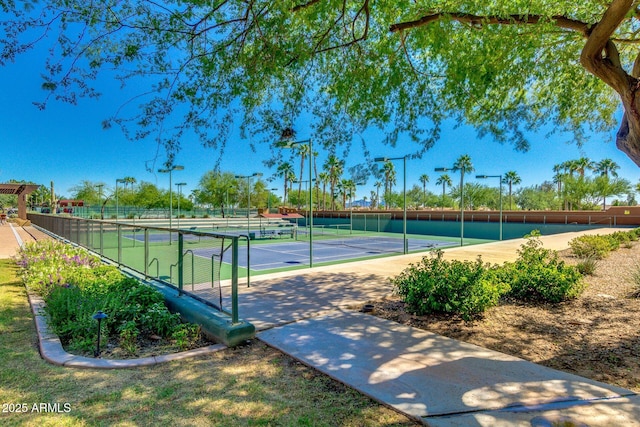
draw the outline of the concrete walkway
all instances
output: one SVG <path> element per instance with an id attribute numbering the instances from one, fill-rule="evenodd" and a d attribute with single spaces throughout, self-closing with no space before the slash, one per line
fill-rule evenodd
<path id="1" fill-rule="evenodd" d="M 559 425 L 580 426 L 640 426 L 640 397 L 631 391 L 540 366 L 517 358 L 358 312 L 364 303 L 380 300 L 393 292 L 387 278 L 400 272 L 409 264 L 420 260 L 424 254 L 408 255 L 254 277 L 250 288 L 240 287 L 240 316 L 256 325 L 259 339 L 338 380 L 426 425 L 439 426 L 543 426 Z M 475 259 L 479 253 L 486 262 L 499 263 L 516 259 L 522 239 L 445 250 L 447 259 Z M 542 237 L 544 247 L 557 250 L 566 249 L 570 240 L 582 232 Z M 0 227 L 0 248 L 10 253 L 18 248 L 15 233 L 8 234 L 9 227 Z M 200 296 L 218 299 L 211 290 L 200 290 Z M 601 230 L 590 232 L 600 234 L 617 230 Z"/>

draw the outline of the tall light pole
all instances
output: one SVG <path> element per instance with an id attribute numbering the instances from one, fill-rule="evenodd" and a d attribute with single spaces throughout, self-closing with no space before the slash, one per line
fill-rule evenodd
<path id="1" fill-rule="evenodd" d="M 180 202 L 182 191 L 181 192 L 182 187 L 186 185 L 186 183 L 184 182 L 174 184 L 178 187 L 178 206 L 177 225 L 178 230 L 180 227 Z"/>
<path id="2" fill-rule="evenodd" d="M 313 179 L 313 159 L 314 155 L 312 141 L 311 139 L 296 141 L 291 141 L 284 139 L 274 144 L 279 148 L 292 148 L 296 145 L 307 143 L 309 144 L 309 163 L 308 167 L 309 171 L 309 182 L 311 183 Z M 308 223 L 309 227 L 309 267 L 313 268 L 313 214 L 312 195 L 313 191 L 309 190 L 309 219 Z"/>
<path id="3" fill-rule="evenodd" d="M 101 214 L 101 219 L 104 219 L 102 215 L 102 209 L 101 205 L 102 201 L 102 189 L 104 185 L 105 184 L 96 184 L 97 189 L 98 188 L 99 205 L 99 207 Z M 52 209 L 54 209 L 53 206 Z"/>
<path id="4" fill-rule="evenodd" d="M 251 187 L 250 189 L 251 182 L 251 178 L 255 177 L 259 177 L 262 176 L 262 173 L 258 173 L 256 172 L 251 175 L 247 175 L 243 176 L 239 175 L 235 175 L 236 180 L 237 179 L 247 179 L 247 200 L 248 198 L 247 207 L 247 238 L 249 238 L 250 228 L 250 199 Z"/>
<path id="5" fill-rule="evenodd" d="M 406 254 L 408 253 L 407 226 L 407 206 L 406 175 L 407 170 L 406 166 L 406 162 L 407 156 L 390 158 L 386 157 L 378 157 L 374 158 L 374 161 L 379 162 L 384 162 L 396 160 L 403 160 L 403 242 L 403 253 Z"/>
<path id="6" fill-rule="evenodd" d="M 184 166 L 178 165 L 172 165 L 171 167 L 162 169 L 158 169 L 158 172 L 163 173 L 169 173 L 169 177 L 170 183 L 169 181 L 170 204 L 169 226 L 170 232 L 170 239 L 169 243 L 171 246 L 172 240 L 172 235 L 171 231 L 172 227 L 172 172 L 175 170 L 184 170 Z"/>
<path id="7" fill-rule="evenodd" d="M 118 189 L 118 185 L 119 183 L 123 183 L 127 182 L 123 179 L 116 179 L 116 187 L 115 191 L 116 205 L 116 222 L 118 222 L 119 214 L 119 201 L 118 196 L 119 198 Z"/>
<path id="8" fill-rule="evenodd" d="M 476 178 L 480 179 L 495 178 L 499 178 L 499 189 L 500 193 L 499 200 L 500 209 L 499 220 L 499 240 L 502 241 L 503 239 L 503 210 L 502 187 L 502 175 L 477 175 Z"/>
<path id="9" fill-rule="evenodd" d="M 267 191 L 269 191 L 268 196 L 268 213 L 270 213 L 270 198 L 272 194 L 273 191 L 277 191 L 279 189 L 275 188 L 272 188 Z"/>
<path id="10" fill-rule="evenodd" d="M 455 165 L 450 168 L 438 167 L 440 168 L 435 168 L 435 172 L 446 172 L 450 170 L 456 172 L 454 171 L 460 170 L 461 175 L 460 176 L 461 205 L 460 208 L 461 216 L 461 220 L 460 237 L 461 247 L 464 243 L 464 167 L 459 168 Z"/>

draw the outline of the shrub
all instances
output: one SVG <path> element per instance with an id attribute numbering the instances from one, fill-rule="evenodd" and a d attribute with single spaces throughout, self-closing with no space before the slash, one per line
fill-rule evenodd
<path id="1" fill-rule="evenodd" d="M 444 261 L 442 251 L 432 252 L 432 257 L 425 257 L 416 265 L 412 264 L 399 275 L 391 280 L 397 292 L 407 304 L 410 311 L 420 315 L 433 312 L 455 313 L 460 315 L 465 319 L 469 319 L 482 313 L 489 307 L 497 304 L 500 297 L 509 287 L 499 280 L 494 268 L 483 264 L 479 257 L 475 262 L 465 261 Z"/>
<path id="2" fill-rule="evenodd" d="M 615 239 L 600 235 L 584 235 L 572 239 L 569 243 L 570 248 L 575 256 L 581 258 L 587 258 L 602 259 L 606 257 L 610 251 L 617 249 L 618 242 Z"/>
<path id="3" fill-rule="evenodd" d="M 195 345 L 199 339 L 201 334 L 201 329 L 198 325 L 190 324 L 180 324 L 172 331 L 171 337 L 182 350 L 186 349 Z"/>
<path id="4" fill-rule="evenodd" d="M 140 333 L 135 322 L 133 321 L 126 321 L 128 322 L 123 322 L 119 328 L 120 346 L 131 355 L 135 355 L 137 351 L 137 340 Z"/>
<path id="5" fill-rule="evenodd" d="M 585 275 L 593 275 L 596 269 L 598 261 L 594 258 L 585 258 L 576 264 L 576 267 L 580 273 L 580 274 Z"/>
<path id="6" fill-rule="evenodd" d="M 626 248 L 631 248 L 632 246 L 632 239 L 629 233 L 627 232 L 622 231 L 618 231 L 609 235 L 611 240 L 615 241 L 611 244 L 615 246 L 617 242 L 618 246 L 622 246 Z"/>
<path id="7" fill-rule="evenodd" d="M 180 315 L 171 313 L 164 304 L 164 297 L 160 292 L 132 278 L 124 276 L 117 268 L 100 264 L 97 258 L 80 249 L 54 241 L 40 241 L 21 250 L 17 258 L 23 282 L 43 296 L 51 328 L 70 350 L 89 352 L 95 345 L 98 325 L 92 316 L 99 310 L 109 315 L 101 324 L 101 331 L 106 342 L 110 337 L 118 337 L 123 348 L 133 355 L 137 348 L 137 339 L 140 334 L 153 333 L 167 338 L 181 327 L 183 342 L 193 342 L 193 330 L 180 326 Z"/>
<path id="8" fill-rule="evenodd" d="M 557 252 L 542 248 L 542 242 L 536 237 L 532 237 L 518 250 L 519 258 L 513 263 L 506 263 L 499 273 L 503 280 L 508 281 L 510 287 L 509 296 L 524 301 L 549 302 L 555 303 L 578 296 L 584 288 L 582 277 L 577 268 L 567 265 L 559 259 Z"/>

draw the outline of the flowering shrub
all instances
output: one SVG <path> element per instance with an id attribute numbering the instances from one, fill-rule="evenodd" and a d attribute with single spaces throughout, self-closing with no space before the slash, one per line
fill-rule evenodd
<path id="1" fill-rule="evenodd" d="M 135 352 L 137 340 L 153 334 L 175 341 L 182 347 L 185 342 L 195 342 L 197 338 L 190 339 L 198 328 L 186 328 L 181 325 L 179 314 L 171 314 L 164 304 L 164 297 L 160 292 L 132 278 L 126 277 L 115 267 L 101 264 L 98 258 L 81 249 L 53 241 L 40 241 L 25 246 L 16 257 L 23 283 L 44 298 L 51 328 L 69 349 L 88 353 L 95 345 L 97 332 L 96 323 L 92 316 L 99 310 L 109 315 L 101 324 L 101 332 L 107 341 L 111 337 L 119 338 L 123 347 L 131 354 Z"/>
<path id="2" fill-rule="evenodd" d="M 67 287 L 70 282 L 70 277 L 81 275 L 100 265 L 100 260 L 83 249 L 52 240 L 26 243 L 17 255 L 16 260 L 20 270 L 20 276 L 24 284 L 44 298 L 48 296 L 55 287 Z"/>

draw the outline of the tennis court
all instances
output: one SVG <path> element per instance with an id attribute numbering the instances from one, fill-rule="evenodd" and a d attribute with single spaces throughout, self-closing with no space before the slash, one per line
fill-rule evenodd
<path id="1" fill-rule="evenodd" d="M 323 228 L 314 229 L 313 258 L 314 265 L 404 253 L 402 236 L 392 236 L 381 233 L 368 233 L 346 230 L 330 232 Z M 287 230 L 286 234 L 279 234 L 278 229 L 255 232 L 250 243 L 249 263 L 252 271 L 261 271 L 279 269 L 308 265 L 310 248 L 308 230 L 300 230 L 294 234 Z M 408 252 L 422 251 L 459 245 L 455 240 L 408 237 L 407 242 Z M 183 239 L 194 256 L 207 259 L 220 254 L 220 248 L 199 244 L 201 236 L 184 234 Z M 169 232 L 155 232 L 148 235 L 149 242 L 153 244 L 166 244 L 169 240 Z M 238 264 L 242 268 L 247 268 L 247 245 L 243 244 L 239 248 Z M 144 233 L 125 233 L 123 238 L 140 242 L 144 241 Z M 230 263 L 230 254 L 222 253 L 222 263 Z M 173 241 L 177 240 L 177 233 L 173 233 Z M 246 228 L 243 234 L 247 234 Z"/>

